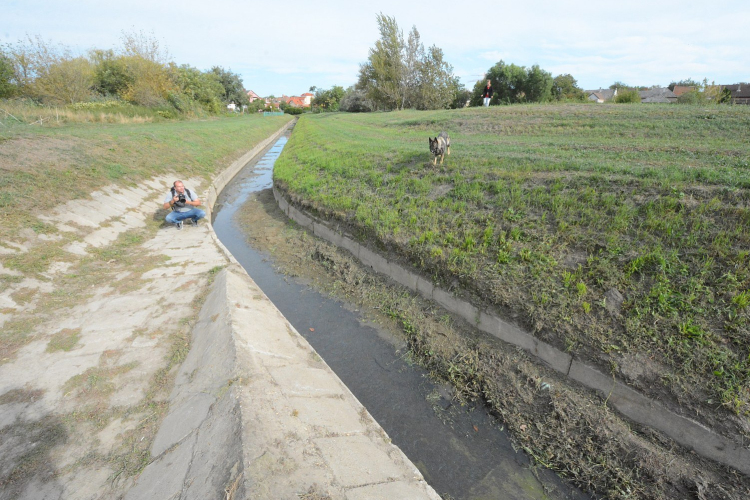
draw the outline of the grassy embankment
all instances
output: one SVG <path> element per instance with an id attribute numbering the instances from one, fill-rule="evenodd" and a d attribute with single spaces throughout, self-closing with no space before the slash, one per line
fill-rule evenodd
<path id="1" fill-rule="evenodd" d="M 746 433 L 750 411 L 750 217 L 750 107 L 624 106 L 567 105 L 563 106 L 520 106 L 450 111 L 352 115 L 339 114 L 302 117 L 275 168 L 276 183 L 311 210 L 348 224 L 352 233 L 409 262 L 423 273 L 451 287 L 456 283 L 479 303 L 518 321 L 538 337 L 576 355 L 583 356 L 643 390 L 691 408 L 691 414 L 715 425 L 720 421 L 734 432 Z M 432 166 L 427 138 L 444 130 L 450 134 L 453 146 L 443 165 Z"/>
<path id="2" fill-rule="evenodd" d="M 109 286 L 115 293 L 128 294 L 147 284 L 142 273 L 165 263 L 165 259 L 142 247 L 162 226 L 163 213 L 147 219 L 145 227 L 124 232 L 112 245 L 91 249 L 86 256 L 73 255 L 62 248 L 92 229 L 80 227 L 76 233 L 59 231 L 55 225 L 42 222 L 36 216 L 70 200 L 90 198 L 90 192 L 109 186 L 117 188 L 136 186 L 148 178 L 168 174 L 183 178 L 208 180 L 282 126 L 290 117 L 239 116 L 197 121 L 168 121 L 147 111 L 130 116 L 108 110 L 94 112 L 65 109 L 38 108 L 0 101 L 0 266 L 0 290 L 10 290 L 15 307 L 0 310 L 5 320 L 0 329 L 0 364 L 12 361 L 19 349 L 33 341 L 48 341 L 47 352 L 69 351 L 78 346 L 80 330 L 67 329 L 51 334 L 70 309 L 91 299 L 93 291 Z M 110 400 L 119 376 L 134 367 L 134 363 L 117 365 L 118 351 L 108 350 L 103 354 L 99 365 L 69 379 L 64 386 L 67 400 L 74 399 L 79 403 L 75 411 L 42 418 L 37 422 L 20 422 L 1 430 L 0 441 L 11 439 L 16 433 L 36 443 L 36 433 L 43 437 L 43 445 L 11 458 L 0 483 L 12 494 L 34 475 L 43 476 L 48 467 L 46 455 L 52 447 L 66 443 L 75 449 L 77 436 L 101 430 L 116 419 L 137 418 L 138 424 L 123 434 L 121 442 L 105 456 L 93 451 L 55 474 L 73 473 L 79 468 L 105 463 L 116 472 L 110 481 L 136 474 L 148 463 L 151 443 L 168 407 L 166 402 L 176 373 L 172 368 L 183 361 L 191 345 L 187 327 L 161 341 L 166 353 L 163 366 L 154 374 L 143 399 L 130 407 L 112 406 Z M 0 404 L 31 402 L 48 389 L 42 387 L 32 391 L 16 390 L 0 395 Z M 65 263 L 68 267 L 52 281 L 45 274 L 53 263 Z M 191 304 L 196 316 L 206 295 L 201 292 Z M 149 202 L 154 210 L 160 209 L 161 198 Z M 193 324 L 196 318 L 184 317 L 179 324 Z M 43 285 L 23 287 L 26 279 Z"/>
<path id="3" fill-rule="evenodd" d="M 41 222 L 36 216 L 70 200 L 90 197 L 90 193 L 105 186 L 136 186 L 146 179 L 171 172 L 180 177 L 201 177 L 207 180 L 275 131 L 291 118 L 247 116 L 197 121 L 169 121 L 144 115 L 136 115 L 130 119 L 121 116 L 123 123 L 107 124 L 106 112 L 93 118 L 88 112 L 77 114 L 69 109 L 58 111 L 43 108 L 47 116 L 61 115 L 66 118 L 34 123 L 33 118 L 39 111 L 34 108 L 3 103 L 0 107 L 13 113 L 0 112 L 0 243 L 13 251 L 0 253 L 0 263 L 7 269 L 21 272 L 23 276 L 0 274 L 0 284 L 4 286 L 21 281 L 24 276 L 39 278 L 52 262 L 73 259 L 62 248 L 70 242 L 68 234 L 60 234 L 54 225 Z M 32 325 L 19 319 L 6 324 L 0 336 L 0 351 L 6 356 L 28 341 Z M 25 252 L 17 252 L 11 243 L 26 244 L 30 239 L 22 233 L 29 230 L 40 235 L 59 234 L 63 239 L 34 245 Z M 112 257 L 126 258 L 129 250 L 125 247 L 98 251 L 103 269 Z M 118 247 L 141 244 L 144 234 L 121 236 Z M 93 261 L 84 274 L 90 275 L 97 266 Z M 63 295 L 70 297 L 76 295 L 68 288 Z M 150 230 L 157 230 L 158 222 Z M 59 283 L 66 286 L 74 283 Z"/>

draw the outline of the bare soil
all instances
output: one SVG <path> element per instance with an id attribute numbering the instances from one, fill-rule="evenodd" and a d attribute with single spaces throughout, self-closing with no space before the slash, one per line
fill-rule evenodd
<path id="1" fill-rule="evenodd" d="M 750 498 L 750 479 L 699 457 L 659 433 L 624 420 L 593 392 L 572 386 L 555 372 L 533 361 L 522 351 L 483 334 L 445 311 L 435 304 L 364 268 L 349 253 L 318 239 L 286 218 L 276 205 L 270 189 L 251 198 L 240 211 L 239 217 L 251 246 L 270 254 L 275 265 L 287 275 L 300 278 L 318 289 L 353 304 L 369 318 L 389 327 L 408 344 L 410 355 L 442 383 L 450 383 L 455 389 L 453 397 L 462 402 L 472 401 L 486 404 L 512 435 L 517 446 L 525 451 L 540 465 L 554 470 L 577 486 L 602 498 L 621 499 L 739 500 Z M 638 359 L 626 360 L 626 370 L 646 374 L 660 369 Z"/>

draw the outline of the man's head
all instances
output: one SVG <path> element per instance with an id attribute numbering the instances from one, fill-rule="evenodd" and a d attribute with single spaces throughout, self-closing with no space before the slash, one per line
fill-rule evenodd
<path id="1" fill-rule="evenodd" d="M 487 80 L 486 86 L 489 87 L 491 85 L 491 81 L 489 80 Z"/>
<path id="2" fill-rule="evenodd" d="M 185 188 L 183 183 L 181 183 L 183 182 L 178 180 L 174 182 L 173 186 L 176 192 L 180 194 L 184 193 L 185 192 Z"/>

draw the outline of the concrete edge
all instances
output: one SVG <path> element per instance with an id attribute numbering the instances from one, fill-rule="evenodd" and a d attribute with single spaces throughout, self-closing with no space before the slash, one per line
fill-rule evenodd
<path id="1" fill-rule="evenodd" d="M 174 386 L 169 398 L 169 411 L 160 426 L 151 447 L 152 460 L 124 496 L 126 500 L 148 498 L 210 498 L 236 480 L 242 470 L 241 413 L 236 387 L 234 387 L 236 353 L 231 326 L 231 309 L 228 305 L 227 288 L 227 272 L 226 268 L 217 274 L 191 334 L 192 344 L 186 358 L 179 367 Z"/>
<path id="2" fill-rule="evenodd" d="M 248 369 L 237 356 L 238 342 L 244 343 L 243 332 L 236 331 L 233 321 L 239 302 L 256 301 L 261 294 L 284 325 L 285 336 L 293 334 L 298 344 L 314 354 L 314 349 L 280 313 L 215 234 L 211 221 L 211 214 L 221 191 L 246 164 L 272 144 L 293 124 L 293 119 L 236 161 L 210 184 L 206 194 L 209 235 L 230 264 L 215 275 L 197 322 L 191 333 L 192 345 L 186 359 L 180 366 L 169 400 L 169 410 L 158 431 L 151 448 L 152 459 L 125 495 L 125 499 L 156 498 L 192 498 L 199 499 L 215 497 L 217 492 L 225 492 L 230 485 L 239 485 L 234 498 L 243 498 L 247 493 L 248 461 L 251 450 L 245 450 L 246 425 L 251 427 L 261 425 L 242 407 L 243 389 L 236 383 Z M 327 374 L 344 392 L 344 398 L 358 415 L 369 417 L 372 450 L 379 450 L 401 470 L 399 477 L 413 498 L 439 499 L 437 493 L 427 484 L 419 470 L 398 447 L 390 442 L 387 434 L 321 357 L 320 362 Z M 235 290 L 228 285 L 234 275 L 254 286 Z M 376 491 L 385 490 L 392 486 L 390 480 L 383 482 L 375 482 L 368 486 Z M 353 491 L 359 488 L 358 484 L 344 489 Z M 367 452 L 362 458 L 365 464 L 371 452 Z M 342 460 L 329 453 L 329 460 Z"/>
<path id="3" fill-rule="evenodd" d="M 659 430 L 680 444 L 707 458 L 733 468 L 750 477 L 750 450 L 690 419 L 672 412 L 656 401 L 647 398 L 626 385 L 540 340 L 516 326 L 487 311 L 483 311 L 473 305 L 434 285 L 423 278 L 363 246 L 316 217 L 294 207 L 274 185 L 273 192 L 279 207 L 293 220 L 303 226 L 313 230 L 315 235 L 349 251 L 365 265 L 429 299 L 434 300 L 447 310 L 460 316 L 481 330 L 505 342 L 523 349 L 551 368 L 571 380 L 600 393 L 624 416 L 640 424 Z"/>

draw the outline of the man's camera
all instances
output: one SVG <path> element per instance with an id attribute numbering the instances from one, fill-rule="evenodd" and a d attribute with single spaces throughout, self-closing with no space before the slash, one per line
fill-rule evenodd
<path id="1" fill-rule="evenodd" d="M 186 203 L 186 197 L 184 193 L 177 193 L 178 199 L 174 204 L 179 207 L 184 207 Z"/>

